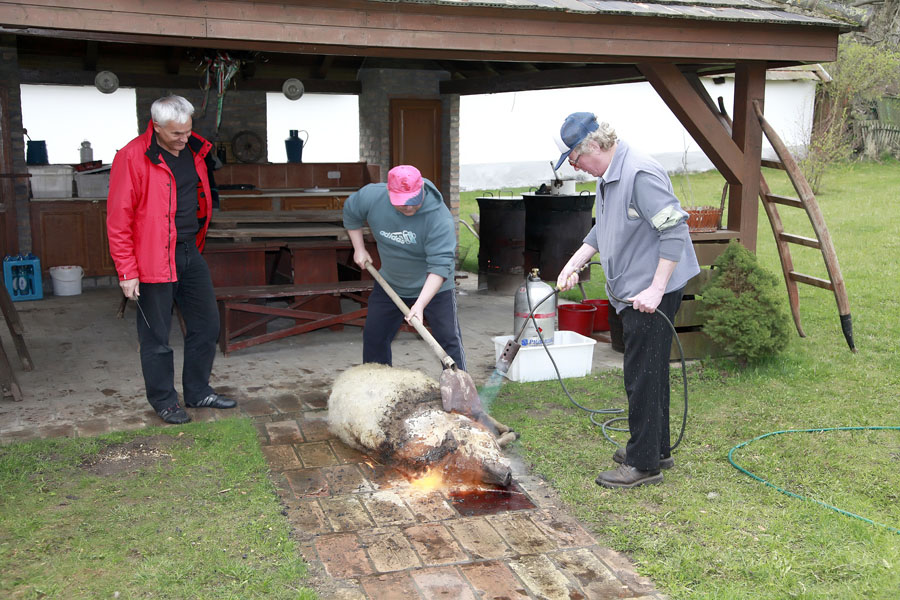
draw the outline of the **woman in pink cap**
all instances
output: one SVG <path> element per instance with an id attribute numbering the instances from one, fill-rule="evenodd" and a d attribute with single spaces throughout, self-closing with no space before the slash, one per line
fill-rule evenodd
<path id="1" fill-rule="evenodd" d="M 380 274 L 411 309 L 406 321 L 414 317 L 428 322 L 434 337 L 460 368 L 467 369 L 458 318 L 454 284 L 456 237 L 453 218 L 440 193 L 431 181 L 423 179 L 418 169 L 409 165 L 401 165 L 389 170 L 387 183 L 368 184 L 348 197 L 343 209 L 343 222 L 354 248 L 353 261 L 364 270 L 367 262 L 374 262 L 365 248 L 362 229 L 367 222 L 375 239 L 381 262 Z M 391 344 L 405 317 L 377 282 L 368 303 L 368 314 L 363 334 L 363 361 L 392 365 Z"/>

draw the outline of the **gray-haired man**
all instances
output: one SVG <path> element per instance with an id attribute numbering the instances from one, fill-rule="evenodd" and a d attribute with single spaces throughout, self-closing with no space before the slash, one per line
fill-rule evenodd
<path id="1" fill-rule="evenodd" d="M 212 144 L 192 131 L 193 106 L 181 96 L 169 96 L 156 100 L 151 107 L 151 120 L 145 133 L 134 139 L 116 154 L 111 171 L 107 223 L 109 245 L 124 295 L 138 303 L 137 325 L 142 369 L 148 401 L 163 421 L 175 424 L 186 423 L 191 419 L 179 404 L 174 384 L 174 361 L 169 335 L 173 305 L 178 304 L 186 326 L 182 380 L 184 404 L 191 407 L 233 408 L 237 403 L 215 393 L 209 383 L 219 329 L 219 317 L 209 270 L 201 255 L 212 211 L 211 172 Z"/>

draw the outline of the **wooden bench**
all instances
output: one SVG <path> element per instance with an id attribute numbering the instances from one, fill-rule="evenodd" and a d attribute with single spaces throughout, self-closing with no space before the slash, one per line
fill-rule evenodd
<path id="1" fill-rule="evenodd" d="M 323 328 L 346 325 L 363 326 L 367 312 L 367 293 L 373 289 L 374 280 L 327 283 L 215 287 L 221 322 L 219 345 L 224 354 L 255 345 Z M 334 314 L 311 310 L 304 305 L 326 296 L 351 299 L 360 304 L 361 308 L 340 314 Z M 295 320 L 296 325 L 281 330 L 259 334 L 252 331 L 261 327 L 264 331 L 266 323 L 277 318 L 287 318 Z M 264 302 L 275 299 L 286 299 L 288 306 L 271 306 Z M 258 319 L 247 322 L 246 315 L 258 315 Z M 239 314 L 245 315 L 239 326 L 235 317 Z M 236 339 L 248 335 L 243 339 Z"/>

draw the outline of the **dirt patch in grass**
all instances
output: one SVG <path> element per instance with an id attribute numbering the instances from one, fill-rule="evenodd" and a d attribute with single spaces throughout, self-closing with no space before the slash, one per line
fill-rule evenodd
<path id="1" fill-rule="evenodd" d="M 546 418 L 555 417 L 563 412 L 559 408 L 554 406 L 555 407 L 533 408 L 524 410 L 523 412 L 536 420 L 542 420 Z"/>
<path id="2" fill-rule="evenodd" d="M 189 447 L 193 440 L 191 436 L 174 437 L 166 435 L 156 435 L 148 437 L 140 437 L 126 443 L 118 443 L 107 446 L 96 455 L 80 465 L 82 469 L 92 474 L 107 477 L 128 475 L 149 467 L 158 466 L 169 468 L 173 456 L 167 451 L 174 445 Z"/>

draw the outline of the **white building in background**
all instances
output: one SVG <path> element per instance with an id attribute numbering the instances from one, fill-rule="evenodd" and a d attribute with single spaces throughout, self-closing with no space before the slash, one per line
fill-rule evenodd
<path id="1" fill-rule="evenodd" d="M 648 82 L 618 85 L 507 93 L 462 97 L 460 109 L 460 186 L 462 190 L 536 187 L 553 177 L 552 165 L 560 154 L 553 138 L 567 115 L 577 111 L 595 112 L 600 120 L 610 122 L 620 138 L 657 158 L 670 172 L 707 170 L 715 168 Z M 765 116 L 792 151 L 801 155 L 805 152 L 812 125 L 816 84 L 831 79 L 819 65 L 767 71 L 765 102 Z M 713 100 L 722 97 L 725 107 L 730 111 L 733 105 L 734 76 L 701 79 Z M 588 177 L 564 163 L 557 175 L 563 178 Z M 763 156 L 775 156 L 770 146 L 764 139 Z"/>

